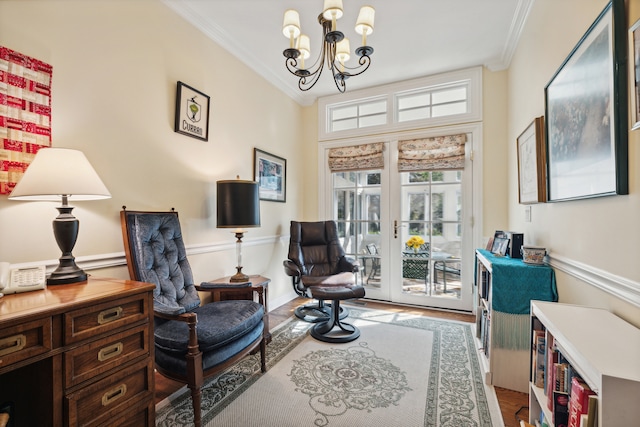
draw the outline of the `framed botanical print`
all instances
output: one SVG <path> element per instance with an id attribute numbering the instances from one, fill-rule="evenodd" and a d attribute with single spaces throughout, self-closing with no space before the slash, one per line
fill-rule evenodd
<path id="1" fill-rule="evenodd" d="M 205 94 L 182 82 L 178 81 L 177 86 L 176 105 L 174 131 L 189 136 L 206 141 L 208 142 L 210 97 Z"/>

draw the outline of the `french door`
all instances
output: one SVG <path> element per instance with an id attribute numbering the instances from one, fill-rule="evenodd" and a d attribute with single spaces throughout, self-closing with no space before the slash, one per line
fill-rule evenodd
<path id="1" fill-rule="evenodd" d="M 328 172 L 327 193 L 328 216 L 337 221 L 341 240 L 346 253 L 360 262 L 358 280 L 366 289 L 366 298 L 401 303 L 471 311 L 474 249 L 474 241 L 472 229 L 473 181 L 472 165 L 469 158 L 464 170 L 419 172 L 397 172 L 397 140 L 385 143 L 385 167 L 381 169 L 343 172 Z"/>

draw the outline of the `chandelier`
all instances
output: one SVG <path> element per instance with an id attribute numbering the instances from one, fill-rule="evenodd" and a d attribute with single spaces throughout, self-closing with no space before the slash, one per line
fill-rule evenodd
<path id="1" fill-rule="evenodd" d="M 290 47 L 284 50 L 285 64 L 288 71 L 299 78 L 298 86 L 300 90 L 306 91 L 312 88 L 318 80 L 325 66 L 330 70 L 337 88 L 342 94 L 346 89 L 346 79 L 361 74 L 368 69 L 371 61 L 370 56 L 374 51 L 372 47 L 366 44 L 367 35 L 373 32 L 375 9 L 370 6 L 363 6 L 360 10 L 356 24 L 355 31 L 362 36 L 362 45 L 356 49 L 356 53 L 359 57 L 357 67 L 348 67 L 344 64 L 350 59 L 350 50 L 349 41 L 342 32 L 336 29 L 336 21 L 343 16 L 342 0 L 325 0 L 323 12 L 317 18 L 323 29 L 323 40 L 319 57 L 309 68 L 305 67 L 305 62 L 311 55 L 309 37 L 301 33 L 298 11 L 292 9 L 286 10 L 284 16 L 283 33 L 290 41 Z"/>

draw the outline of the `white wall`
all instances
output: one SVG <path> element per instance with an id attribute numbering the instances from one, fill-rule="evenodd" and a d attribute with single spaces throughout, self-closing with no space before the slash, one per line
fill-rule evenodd
<path id="1" fill-rule="evenodd" d="M 279 301 L 293 294 L 289 280 L 284 274 L 281 261 L 286 258 L 288 243 L 279 237 L 288 235 L 289 219 L 301 218 L 304 182 L 296 178 L 303 172 L 302 119 L 303 109 L 157 0 L 60 0 L 14 1 L 0 1 L 0 44 L 53 65 L 52 96 L 52 120 L 53 146 L 75 148 L 84 152 L 113 195 L 111 200 L 77 203 L 73 213 L 80 221 L 80 232 L 74 253 L 80 262 L 94 256 L 102 267 L 104 254 L 122 254 L 123 250 L 118 211 L 124 205 L 133 210 L 167 210 L 173 207 L 179 212 L 185 240 L 188 247 L 203 249 L 205 253 L 189 255 L 197 282 L 235 273 L 234 236 L 227 231 L 215 229 L 215 181 L 222 179 L 253 179 L 253 147 L 288 159 L 287 203 L 261 202 L 261 226 L 246 233 L 243 257 L 245 273 L 266 275 L 271 278 L 270 301 Z M 51 222 L 57 214 L 56 203 L 14 202 L 0 195 L 0 260 L 16 263 L 29 263 L 57 259 L 60 255 L 52 233 Z M 176 84 L 178 79 L 211 96 L 209 141 L 205 142 L 173 132 Z M 126 266 L 90 270 L 91 274 L 127 278 Z"/>
<path id="2" fill-rule="evenodd" d="M 640 173 L 640 135 L 637 130 L 629 133 L 629 195 L 607 197 L 575 201 L 537 204 L 532 206 L 531 222 L 524 222 L 524 205 L 518 204 L 518 190 L 516 137 L 537 117 L 544 115 L 544 87 L 605 6 L 607 0 L 535 0 L 508 74 L 508 133 L 510 142 L 508 146 L 508 195 L 509 223 L 510 229 L 525 232 L 525 243 L 546 246 L 550 251 L 557 275 L 560 301 L 607 308 L 640 327 L 640 309 L 637 302 L 640 294 L 640 277 L 638 239 L 640 235 Z M 633 305 L 600 289 L 609 285 L 621 292 L 630 290 L 636 300 Z M 639 1 L 633 0 L 628 5 L 627 28 L 640 17 Z"/>

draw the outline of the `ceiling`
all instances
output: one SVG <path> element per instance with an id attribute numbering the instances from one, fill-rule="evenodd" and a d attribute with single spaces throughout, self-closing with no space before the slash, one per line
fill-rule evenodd
<path id="1" fill-rule="evenodd" d="M 367 40 L 374 49 L 371 66 L 364 74 L 347 80 L 347 91 L 359 89 L 481 65 L 495 71 L 507 68 L 533 0 L 344 0 L 344 15 L 336 25 L 351 41 L 352 52 L 360 43 L 360 37 L 354 29 L 359 7 L 371 4 L 376 10 L 374 30 Z M 285 10 L 291 8 L 299 11 L 302 31 L 311 38 L 311 60 L 316 58 L 320 49 L 322 29 L 317 20 L 323 6 L 323 0 L 161 0 L 169 7 L 301 105 L 310 105 L 319 97 L 338 93 L 332 78 L 326 70 L 313 88 L 305 92 L 298 90 L 297 79 L 286 70 L 282 51 L 290 46 L 281 29 Z M 358 58 L 353 54 L 347 65 L 355 66 Z"/>

